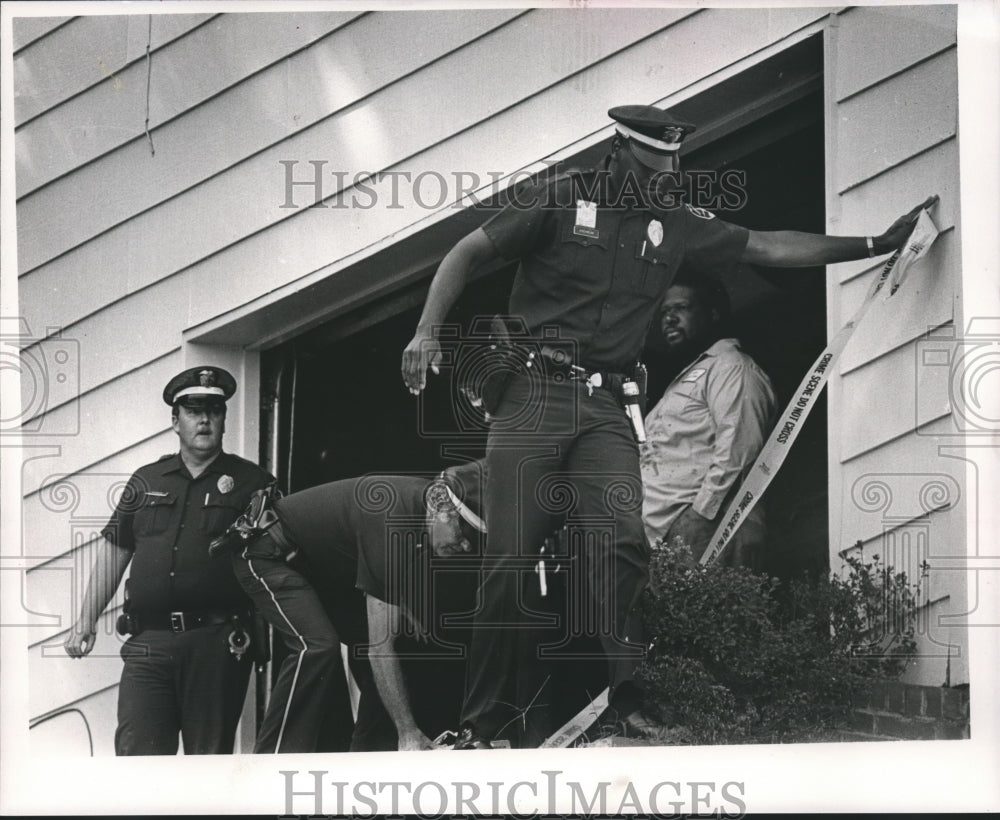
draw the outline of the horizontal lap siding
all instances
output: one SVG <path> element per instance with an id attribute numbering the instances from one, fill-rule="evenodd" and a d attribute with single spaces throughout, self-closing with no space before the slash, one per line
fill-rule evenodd
<path id="1" fill-rule="evenodd" d="M 79 424 L 79 435 L 45 440 L 58 446 L 50 458 L 28 460 L 23 469 L 25 553 L 36 568 L 27 574 L 26 599 L 35 610 L 64 620 L 32 627 L 32 639 L 56 641 L 74 613 L 72 538 L 95 532 L 108 508 L 107 490 L 122 477 L 177 445 L 158 393 L 166 379 L 184 365 L 183 331 L 281 289 L 294 290 L 317 272 L 454 212 L 447 207 L 421 209 L 404 190 L 400 209 L 286 209 L 282 159 L 326 159 L 331 170 L 366 170 L 511 172 L 608 130 L 607 108 L 617 103 L 682 98 L 710 76 L 826 15 L 824 9 L 585 10 L 368 13 L 364 15 L 221 15 L 206 21 L 155 18 L 150 111 L 155 157 L 144 137 L 146 16 L 129 18 L 113 38 L 102 38 L 121 88 L 100 77 L 52 77 L 18 135 L 20 309 L 36 337 L 57 325 L 79 344 L 79 402 L 55 396 L 44 423 Z M 110 656 L 88 665 L 43 656 L 41 643 L 32 648 L 31 679 L 46 681 L 31 694 L 34 715 L 115 683 L 119 668 L 114 635 L 105 634 L 97 647 Z M 100 513 L 52 509 L 43 489 L 62 475 L 77 483 Z M 59 28 L 23 49 L 19 90 L 31 97 L 34 67 L 51 59 L 45 42 L 62 43 Z M 80 66 L 45 71 L 86 74 L 92 55 L 75 18 L 64 27 Z M 333 305 L 317 306 L 316 321 Z"/>
<path id="2" fill-rule="evenodd" d="M 830 383 L 830 497 L 831 569 L 841 567 L 841 552 L 860 539 L 866 559 L 877 553 L 916 579 L 919 552 L 933 567 L 925 586 L 930 602 L 919 643 L 923 659 L 906 673 L 915 682 L 943 684 L 948 641 L 958 642 L 952 660 L 952 684 L 969 679 L 964 631 L 942 626 L 943 618 L 965 610 L 967 576 L 953 567 L 965 552 L 965 515 L 977 489 L 966 487 L 965 463 L 945 455 L 944 445 L 955 443 L 948 368 L 932 365 L 924 354 L 928 330 L 951 328 L 961 290 L 957 120 L 957 76 L 954 7 L 854 8 L 841 14 L 830 36 L 827 65 L 831 140 L 829 217 L 834 232 L 852 235 L 883 231 L 894 218 L 936 192 L 943 202 L 931 213 L 942 234 L 924 259 L 912 267 L 907 281 L 894 296 L 878 298 L 854 334 Z M 831 334 L 844 325 L 861 304 L 874 277 L 886 260 L 873 264 L 869 260 L 831 267 L 828 282 L 828 315 Z"/>
<path id="3" fill-rule="evenodd" d="M 941 89 L 955 85 L 957 51 L 952 48 L 838 104 L 838 162 L 840 190 L 845 191 L 945 140 L 955 136 L 957 124 L 957 94 L 942 94 Z M 880 134 L 888 130 L 895 136 L 892 140 L 885 140 Z"/>
<path id="4" fill-rule="evenodd" d="M 231 87 L 243 84 L 251 75 L 285 59 L 294 52 L 322 39 L 359 16 L 359 12 L 285 16 L 275 14 L 154 16 L 150 65 L 145 60 L 148 17 L 79 18 L 62 30 L 75 36 L 72 44 L 44 43 L 46 57 L 57 44 L 65 61 L 75 61 L 73 73 L 65 73 L 65 66 L 34 59 L 29 50 L 22 57 L 33 73 L 45 67 L 67 82 L 80 82 L 86 75 L 87 55 L 98 44 L 125 50 L 124 37 L 141 28 L 141 51 L 134 48 L 100 72 L 99 82 L 79 87 L 77 96 L 67 94 L 54 99 L 44 94 L 38 96 L 39 115 L 17 130 L 18 197 L 23 197 L 48 182 L 132 141 L 144 137 L 147 79 L 149 75 L 149 117 L 154 139 L 162 125 L 192 110 Z M 97 22 L 108 31 L 90 32 Z"/>
<path id="5" fill-rule="evenodd" d="M 314 22 L 319 42 L 285 58 L 291 44 L 275 36 L 248 67 L 234 57 L 246 50 L 246 26 L 221 32 L 215 58 L 193 70 L 188 53 L 163 52 L 157 55 L 157 77 L 151 88 L 151 102 L 171 93 L 177 98 L 159 105 L 163 112 L 151 111 L 152 138 L 157 152 L 154 157 L 142 131 L 142 105 L 113 99 L 84 101 L 74 113 L 87 122 L 124 118 L 132 124 L 131 141 L 80 168 L 72 177 L 73 186 L 57 184 L 19 202 L 26 226 L 20 239 L 38 250 L 20 261 L 27 271 L 140 213 L 145 212 L 226 171 L 250 184 L 245 167 L 233 167 L 267 148 L 286 141 L 339 110 L 345 109 L 489 28 L 514 15 L 493 13 L 460 27 L 444 12 L 433 16 L 442 29 L 424 51 L 403 50 L 404 42 L 412 36 L 412 26 L 403 14 L 390 16 L 391 25 L 380 23 L 381 15 L 366 15 L 345 26 L 348 15 L 326 15 L 322 29 Z M 385 47 L 408 56 L 404 60 L 378 63 L 355 78 L 348 75 L 350 63 L 359 59 L 355 44 L 382 37 Z M 46 124 L 61 140 L 75 131 L 62 111 Z M 28 153 L 38 140 L 34 134 L 19 134 L 19 143 Z M 190 199 L 213 200 L 211 193 L 196 191 L 179 205 L 190 208 Z M 36 237 L 47 234 L 55 225 L 63 226 L 58 236 L 41 245 Z M 87 200 L 102 202 L 102 208 L 83 210 Z M 220 28 L 232 18 L 227 16 L 208 28 Z M 164 90 L 162 74 L 171 75 L 170 88 Z M 145 70 L 142 66 L 141 95 L 145 96 Z M 283 15 L 262 15 L 267 20 L 281 20 Z M 270 62 L 257 73 L 250 72 L 266 60 Z M 69 224 L 65 219 L 70 213 L 79 215 Z M 170 213 L 154 215 L 160 221 Z M 200 104 L 217 93 L 209 104 Z"/>
<path id="6" fill-rule="evenodd" d="M 115 724 L 107 722 L 106 715 L 116 713 L 117 688 L 94 691 L 78 701 L 72 702 L 72 707 L 79 710 L 86 722 L 75 712 L 69 712 L 42 723 L 29 732 L 30 753 L 40 759 L 50 759 L 54 757 L 67 757 L 78 758 L 87 756 L 92 744 L 95 757 L 109 757 L 113 755 Z M 33 669 L 38 674 L 50 674 L 56 671 L 53 667 L 38 666 Z M 77 674 L 79 669 L 73 667 L 64 670 L 68 674 Z M 90 741 L 87 732 L 88 726 L 90 730 Z"/>
<path id="7" fill-rule="evenodd" d="M 918 651 L 926 657 L 908 671 L 910 682 L 940 685 L 944 682 L 947 651 L 940 648 L 950 643 L 961 648 L 951 654 L 951 683 L 968 681 L 967 643 L 962 629 L 951 625 L 947 619 L 965 611 L 969 578 L 964 559 L 967 549 L 965 534 L 968 514 L 978 515 L 979 504 L 992 501 L 984 495 L 984 488 L 969 483 L 964 455 L 952 446 L 960 443 L 950 415 L 925 425 L 914 434 L 900 437 L 879 448 L 874 458 L 854 458 L 841 466 L 844 490 L 839 500 L 831 498 L 831 517 L 838 512 L 845 526 L 837 543 L 831 545 L 831 569 L 842 568 L 841 555 L 859 555 L 852 547 L 858 541 L 863 541 L 862 555 L 866 561 L 876 555 L 915 581 L 920 575 L 919 564 L 925 560 L 933 569 L 922 583 L 924 600 L 936 603 L 922 614 Z"/>
<path id="8" fill-rule="evenodd" d="M 42 38 L 75 18 L 69 17 L 53 17 L 13 17 L 12 48 L 15 54 L 28 46 L 37 40 Z"/>
<path id="9" fill-rule="evenodd" d="M 344 78 L 336 43 L 316 45 L 311 59 L 289 60 L 286 67 L 274 67 L 274 77 L 250 78 L 257 102 L 253 118 L 267 119 L 286 112 L 290 99 L 308 78 L 307 89 L 317 76 L 338 84 L 357 85 L 357 90 L 317 89 L 325 104 L 323 112 L 306 110 L 312 127 L 260 138 L 240 156 L 222 151 L 222 141 L 204 145 L 200 134 L 207 126 L 226 133 L 224 114 L 234 110 L 229 97 L 242 95 L 239 87 L 176 123 L 162 141 L 168 166 L 161 171 L 161 153 L 151 158 L 145 145 L 135 145 L 137 193 L 125 196 L 138 202 L 127 222 L 117 215 L 110 230 L 88 243 L 53 241 L 76 248 L 23 280 L 23 287 L 44 291 L 80 270 L 94 270 L 95 257 L 115 248 L 127 275 L 118 275 L 119 299 L 264 231 L 263 244 L 280 249 L 265 255 L 282 265 L 282 234 L 291 235 L 291 266 L 275 271 L 263 260 L 250 271 L 259 281 L 247 282 L 247 269 L 223 267 L 223 275 L 241 283 L 234 300 L 272 289 L 275 281 L 289 281 L 413 222 L 412 211 L 356 212 L 338 224 L 308 225 L 299 210 L 285 208 L 285 176 L 281 160 L 297 160 L 308 173 L 310 159 L 327 161 L 327 168 L 349 173 L 391 168 L 562 77 L 512 57 L 526 37 L 556 38 L 562 17 L 538 12 L 478 40 L 408 77 L 395 69 L 389 74 L 379 70 L 371 83 Z M 46 193 L 44 206 L 24 205 L 20 233 L 44 234 L 43 228 L 70 216 L 79 200 L 97 191 L 102 202 L 124 186 L 103 187 L 102 177 L 120 183 L 121 159 L 116 152 L 83 172 L 92 183 L 76 187 L 75 176 Z M 599 59 L 677 17 L 660 13 L 625 18 L 631 24 L 612 28 L 606 43 L 595 45 L 591 59 Z M 410 16 L 401 12 L 390 16 L 398 29 L 373 25 L 365 38 L 354 42 L 357 53 L 382 54 L 380 36 L 393 34 L 400 49 L 411 32 Z M 182 177 L 181 194 L 161 201 L 154 207 L 147 200 L 158 195 L 176 162 L 182 162 L 193 144 L 198 145 L 200 177 Z M 108 303 L 106 292 L 98 298 L 48 306 L 65 326 Z M 501 21 L 495 11 L 484 18 L 474 15 L 464 28 L 465 36 L 475 38 Z M 441 35 L 448 50 L 458 46 L 454 23 Z M 585 65 L 580 55 L 561 70 L 576 71 Z M 232 306 L 208 300 L 207 309 L 217 313 Z M 454 79 L 470 73 L 470 67 L 479 75 L 459 86 Z M 435 59 L 445 51 L 428 45 L 422 50 Z M 328 197 L 337 191 L 331 175 L 323 189 Z M 498 58 L 509 61 L 506 71 L 495 71 Z M 429 44 L 435 42 L 433 27 L 423 32 Z M 52 255 L 49 242 L 35 256 Z M 345 31 L 364 28 L 361 21 Z M 359 236 L 357 221 L 366 232 Z"/>
<path id="10" fill-rule="evenodd" d="M 79 401 L 65 405 L 50 416 L 67 426 L 77 424 L 79 433 L 59 438 L 59 456 L 55 459 L 39 457 L 25 463 L 22 472 L 23 490 L 26 498 L 46 483 L 49 475 L 74 473 L 89 468 L 134 445 L 170 429 L 170 409 L 161 401 L 160 394 L 167 381 L 184 367 L 178 352 L 164 357 L 127 374 L 81 397 Z M 176 437 L 170 432 L 172 439 L 160 454 L 176 449 Z M 125 402 L 120 399 L 125 395 L 133 397 Z"/>
<path id="11" fill-rule="evenodd" d="M 106 95 L 131 94 L 140 86 L 138 79 L 131 79 L 127 72 L 132 64 L 144 57 L 148 42 L 152 50 L 157 50 L 212 19 L 210 14 L 155 16 L 150 39 L 149 15 L 69 17 L 67 23 L 19 51 L 14 58 L 15 106 L 15 127 L 58 106 L 73 106 L 88 98 L 84 92 L 95 87 L 107 87 L 100 94 Z M 15 42 L 38 24 L 26 18 L 14 19 Z M 68 124 L 73 122 L 72 114 L 65 108 L 60 114 L 69 116 Z M 141 87 L 145 88 L 145 76 L 143 72 Z"/>

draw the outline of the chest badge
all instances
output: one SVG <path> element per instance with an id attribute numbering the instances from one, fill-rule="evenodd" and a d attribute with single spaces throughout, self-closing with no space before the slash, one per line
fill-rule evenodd
<path id="1" fill-rule="evenodd" d="M 234 479 L 228 475 L 222 475 L 217 482 L 217 487 L 220 493 L 225 494 L 231 491 L 235 485 Z"/>
<path id="2" fill-rule="evenodd" d="M 584 200 L 577 200 L 576 216 L 573 231 L 574 235 L 579 235 L 591 238 L 599 238 L 599 233 L 596 227 L 597 209 L 597 203 Z"/>
<path id="3" fill-rule="evenodd" d="M 654 219 L 649 222 L 647 229 L 647 236 L 654 247 L 659 247 L 663 240 L 663 224 L 658 220 Z"/>

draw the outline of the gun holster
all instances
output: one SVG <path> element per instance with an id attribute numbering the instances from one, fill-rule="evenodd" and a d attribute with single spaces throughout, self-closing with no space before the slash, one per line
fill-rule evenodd
<path id="1" fill-rule="evenodd" d="M 136 620 L 131 613 L 131 602 L 129 592 L 129 579 L 126 579 L 124 585 L 124 598 L 122 612 L 116 620 L 116 633 L 123 636 L 135 634 L 137 625 Z"/>
<path id="2" fill-rule="evenodd" d="M 232 551 L 258 538 L 279 520 L 274 509 L 274 503 L 283 496 L 274 481 L 268 486 L 253 493 L 246 509 L 226 530 L 223 534 L 210 543 L 208 548 L 209 556 L 214 557 Z"/>
<path id="3" fill-rule="evenodd" d="M 641 362 L 637 362 L 633 370 L 632 376 L 632 380 L 636 382 L 639 388 L 639 405 L 640 413 L 645 416 L 647 409 L 647 396 L 648 374 L 646 366 Z"/>

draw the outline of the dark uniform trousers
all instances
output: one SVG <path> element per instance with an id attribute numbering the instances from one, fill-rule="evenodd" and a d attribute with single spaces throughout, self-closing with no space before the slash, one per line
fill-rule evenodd
<path id="1" fill-rule="evenodd" d="M 234 573 L 258 610 L 273 626 L 289 651 L 281 664 L 256 741 L 255 753 L 317 752 L 326 719 L 335 709 L 334 703 L 342 673 L 341 641 L 351 646 L 349 661 L 352 675 L 361 693 L 357 716 L 350 743 L 350 751 L 396 750 L 397 745 L 395 728 L 379 698 L 369 661 L 355 657 L 354 646 L 367 640 L 367 621 L 363 594 L 353 587 L 353 578 L 335 595 L 321 594 L 301 572 L 303 559 L 296 557 L 289 563 L 273 538 L 267 533 L 233 556 Z"/>
<path id="2" fill-rule="evenodd" d="M 595 537 L 585 545 L 585 584 L 600 643 L 609 664 L 609 677 L 612 687 L 630 679 L 643 653 L 641 630 L 635 606 L 648 578 L 649 549 L 641 522 L 642 488 L 637 445 L 622 406 L 606 388 L 588 389 L 584 382 L 556 379 L 522 372 L 511 377 L 495 413 L 487 444 L 486 521 L 489 534 L 469 657 L 462 721 L 472 723 L 480 735 L 491 737 L 518 716 L 510 702 L 527 696 L 512 674 L 514 666 L 533 662 L 523 647 L 537 632 L 537 614 L 528 612 L 519 593 L 520 582 L 538 557 L 543 540 L 564 517 Z M 584 602 L 569 602 L 569 612 L 580 611 Z M 570 629 L 586 628 L 584 623 L 569 624 Z M 533 681 L 527 669 L 517 675 Z"/>
<path id="3" fill-rule="evenodd" d="M 232 624 L 224 623 L 216 626 L 205 626 L 178 633 L 167 630 L 145 630 L 131 637 L 120 650 L 124 663 L 118 697 L 118 726 L 115 736 L 116 755 L 175 755 L 178 750 L 178 731 L 182 737 L 185 754 L 232 754 L 234 737 L 247 689 L 252 662 L 245 658 L 241 661 L 228 651 L 228 639 L 233 630 Z"/>

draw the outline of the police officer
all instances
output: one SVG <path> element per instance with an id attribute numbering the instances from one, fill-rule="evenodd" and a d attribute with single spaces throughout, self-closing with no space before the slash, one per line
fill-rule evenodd
<path id="1" fill-rule="evenodd" d="M 486 523 L 490 533 L 477 624 L 471 645 L 461 747 L 486 748 L 499 727 L 508 696 L 518 624 L 526 620 L 518 605 L 517 576 L 526 555 L 536 555 L 556 513 L 612 528 L 611 556 L 595 555 L 588 572 L 613 692 L 612 706 L 641 734 L 657 731 L 639 708 L 640 696 L 630 681 L 642 642 L 629 616 L 647 577 L 648 549 L 641 518 L 642 491 L 637 443 L 614 390 L 632 372 L 650 324 L 680 263 L 723 273 L 742 262 L 781 267 L 812 266 L 890 253 L 905 241 L 920 209 L 915 208 L 878 237 L 836 237 L 795 232 L 759 232 L 729 224 L 701 210 L 654 196 L 657 177 L 679 169 L 678 148 L 695 126 L 652 106 L 630 105 L 609 110 L 617 130 L 603 168 L 567 173 L 517 194 L 515 201 L 457 243 L 443 259 L 433 279 L 416 331 L 402 355 L 402 376 L 414 395 L 425 387 L 427 368 L 440 364 L 440 346 L 434 334 L 475 268 L 498 258 L 520 261 L 507 312 L 520 320 L 530 339 L 520 372 L 506 378 L 495 407 L 487 447 Z M 543 479 L 561 475 L 573 484 L 571 509 L 559 511 L 544 491 Z M 573 359 L 568 362 L 565 349 L 546 355 L 546 338 L 571 347 Z"/>
<path id="2" fill-rule="evenodd" d="M 348 646 L 350 668 L 361 694 L 349 747 L 351 751 L 415 750 L 431 748 L 431 741 L 418 726 L 395 648 L 396 638 L 408 632 L 431 633 L 431 594 L 439 579 L 430 575 L 430 557 L 421 535 L 427 529 L 434 552 L 442 556 L 471 552 L 471 541 L 484 526 L 477 513 L 482 463 L 475 462 L 446 470 L 435 482 L 416 476 L 373 475 L 322 484 L 278 499 L 263 534 L 250 530 L 243 542 L 237 537 L 233 563 L 238 580 L 287 647 L 256 742 L 255 753 L 318 752 L 325 717 L 333 711 L 334 677 L 341 662 L 340 645 Z M 360 649 L 370 645 L 369 661 Z"/>
<path id="3" fill-rule="evenodd" d="M 121 649 L 124 666 L 120 680 L 115 748 L 117 755 L 176 754 L 179 734 L 186 754 L 231 753 L 253 662 L 232 651 L 245 648 L 251 605 L 237 582 L 227 557 L 210 559 L 207 545 L 231 524 L 247 504 L 252 493 L 273 480 L 260 466 L 222 451 L 227 401 L 237 389 L 233 376 L 220 367 L 204 366 L 185 370 L 167 383 L 162 398 L 172 409 L 172 427 L 179 440 L 179 452 L 142 467 L 133 474 L 102 534 L 104 538 L 79 615 L 64 645 L 70 657 L 81 658 L 93 649 L 97 619 L 111 600 L 127 568 L 131 566 L 119 631 L 131 635 Z"/>

